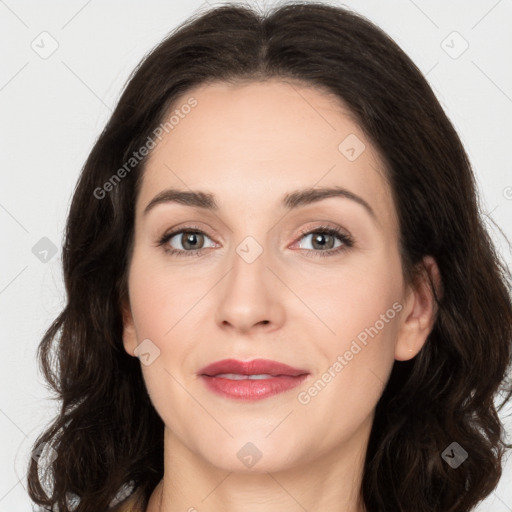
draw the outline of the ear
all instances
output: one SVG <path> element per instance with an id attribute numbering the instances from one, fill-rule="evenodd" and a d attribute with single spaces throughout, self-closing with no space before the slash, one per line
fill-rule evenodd
<path id="1" fill-rule="evenodd" d="M 124 301 L 122 306 L 123 326 L 123 344 L 126 352 L 133 357 L 137 357 L 134 352 L 137 345 L 137 337 L 136 330 L 132 315 L 130 306 Z"/>
<path id="2" fill-rule="evenodd" d="M 406 302 L 404 309 L 395 347 L 395 359 L 401 361 L 409 360 L 416 356 L 425 343 L 434 325 L 437 315 L 437 306 L 430 282 L 434 285 L 438 298 L 442 298 L 442 283 L 438 266 L 435 260 L 430 256 L 425 256 L 421 264 L 421 272 L 413 285 L 408 287 Z"/>

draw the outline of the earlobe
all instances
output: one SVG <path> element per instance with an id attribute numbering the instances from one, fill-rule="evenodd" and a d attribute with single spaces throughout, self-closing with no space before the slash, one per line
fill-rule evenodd
<path id="1" fill-rule="evenodd" d="M 131 356 L 136 357 L 134 351 L 137 345 L 137 336 L 132 314 L 129 305 L 123 304 L 122 308 L 123 324 L 123 343 L 125 351 Z"/>
<path id="2" fill-rule="evenodd" d="M 409 291 L 395 347 L 395 359 L 401 361 L 409 360 L 416 356 L 424 345 L 434 325 L 437 315 L 437 303 L 430 283 L 435 287 L 435 293 L 440 301 L 443 293 L 440 273 L 436 262 L 430 255 L 423 258 L 421 275 L 417 279 L 414 285 Z"/>

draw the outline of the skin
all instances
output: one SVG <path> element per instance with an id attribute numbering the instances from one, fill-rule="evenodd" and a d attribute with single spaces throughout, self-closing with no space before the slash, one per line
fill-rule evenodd
<path id="1" fill-rule="evenodd" d="M 147 511 L 200 511 L 326 511 L 362 512 L 364 508 L 358 499 L 364 460 L 375 409 L 395 361 L 414 358 L 425 342 L 435 320 L 435 303 L 425 275 L 412 286 L 404 282 L 398 246 L 398 224 L 395 207 L 378 153 L 339 100 L 321 90 L 296 83 L 272 80 L 234 85 L 219 83 L 198 87 L 181 96 L 178 106 L 193 96 L 199 104 L 155 146 L 148 161 L 136 205 L 134 248 L 129 268 L 129 301 L 124 310 L 124 349 L 133 357 L 137 346 L 147 338 L 161 351 L 150 365 L 141 365 L 148 393 L 165 426 L 164 479 L 154 490 Z M 263 357 L 306 369 L 311 374 L 298 388 L 258 401 L 243 402 L 219 396 L 208 390 L 196 373 L 205 365 L 224 358 L 247 360 Z M 364 199 L 375 212 L 375 220 L 358 202 L 342 197 L 331 197 L 289 212 L 280 205 L 282 196 L 299 188 L 341 186 Z M 388 321 L 336 375 L 306 405 L 298 400 L 298 394 L 309 389 L 366 328 L 374 325 L 385 314 Z M 156 195 L 169 187 L 214 193 L 220 208 L 215 212 L 174 202 L 160 203 L 144 215 L 143 210 Z M 191 244 L 202 251 L 194 256 L 168 255 L 157 240 L 174 228 L 198 228 L 206 235 Z M 326 249 L 313 244 L 313 234 L 301 235 L 301 229 L 312 231 L 324 224 L 340 228 L 351 236 L 355 244 L 340 253 L 320 258 L 314 254 L 339 247 L 343 242 L 325 235 Z M 365 144 L 365 150 L 352 162 L 337 148 L 350 133 Z M 235 249 L 250 235 L 264 251 L 250 264 Z M 263 454 L 253 467 L 245 467 L 236 454 L 249 441 Z M 187 251 L 186 233 L 167 241 L 167 246 Z M 434 260 L 426 256 L 424 265 L 438 285 L 439 272 Z M 391 320 L 386 313 L 395 302 L 402 308 Z"/>

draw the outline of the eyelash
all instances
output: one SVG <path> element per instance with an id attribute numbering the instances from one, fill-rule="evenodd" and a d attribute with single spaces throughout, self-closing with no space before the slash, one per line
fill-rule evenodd
<path id="1" fill-rule="evenodd" d="M 318 256 L 323 257 L 334 256 L 346 250 L 354 245 L 353 239 L 344 233 L 339 228 L 326 226 L 320 226 L 312 230 L 304 230 L 300 232 L 300 238 L 312 234 L 326 234 L 337 238 L 344 244 L 335 249 L 323 250 L 317 251 L 308 249 L 308 251 L 315 253 L 314 257 Z M 199 228 L 194 226 L 189 226 L 164 235 L 161 238 L 158 242 L 158 246 L 163 246 L 176 235 L 182 233 L 197 233 L 205 235 L 211 238 Z M 189 251 L 185 251 L 178 249 L 170 248 L 167 246 L 163 248 L 166 253 L 180 257 L 183 256 L 193 256 L 201 252 L 204 249 L 197 249 Z"/>

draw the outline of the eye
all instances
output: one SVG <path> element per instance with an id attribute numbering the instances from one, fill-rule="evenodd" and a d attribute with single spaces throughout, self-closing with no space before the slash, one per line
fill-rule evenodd
<path id="1" fill-rule="evenodd" d="M 186 228 L 166 234 L 162 237 L 158 243 L 159 246 L 164 246 L 164 250 L 170 254 L 181 256 L 185 256 L 194 255 L 200 252 L 204 247 L 205 238 L 210 238 L 202 231 L 195 228 Z M 174 244 L 181 245 L 181 248 L 175 248 L 171 246 Z"/>
<path id="2" fill-rule="evenodd" d="M 302 231 L 300 239 L 311 237 L 312 250 L 300 245 L 299 249 L 305 249 L 313 255 L 322 257 L 335 255 L 344 251 L 353 246 L 353 241 L 351 237 L 343 232 L 340 228 L 325 226 L 320 226 L 312 230 L 306 231 Z M 192 256 L 197 255 L 203 251 L 205 240 L 211 238 L 198 228 L 192 226 L 165 234 L 158 242 L 158 246 L 163 246 L 165 251 L 169 254 L 177 256 Z M 177 248 L 172 246 L 176 244 L 182 246 Z M 336 247 L 336 239 L 340 242 Z M 213 245 L 209 247 L 215 247 L 215 243 Z"/>
<path id="3" fill-rule="evenodd" d="M 321 226 L 312 230 L 302 232 L 302 238 L 311 237 L 311 244 L 313 249 L 304 248 L 311 251 L 312 255 L 322 257 L 335 255 L 344 251 L 353 246 L 353 241 L 351 237 L 341 231 L 341 229 L 335 227 Z M 334 246 L 336 238 L 341 242 L 338 246 Z M 304 249 L 301 244 L 300 248 Z M 314 250 L 319 248 L 319 250 Z"/>

